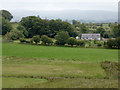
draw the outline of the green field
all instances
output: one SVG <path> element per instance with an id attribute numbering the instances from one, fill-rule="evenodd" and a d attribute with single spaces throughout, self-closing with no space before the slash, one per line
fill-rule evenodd
<path id="1" fill-rule="evenodd" d="M 49 46 L 29 45 L 25 44 L 7 43 L 3 43 L 3 88 L 117 88 L 118 86 L 118 80 L 116 79 L 111 78 L 111 79 L 106 78 L 107 76 L 104 70 L 101 67 L 99 62 L 107 60 L 112 61 L 117 61 L 118 55 L 118 51 L 113 49 L 103 49 L 83 48 L 79 48 L 61 47 Z"/>
<path id="2" fill-rule="evenodd" d="M 107 60 L 110 61 L 117 61 L 118 59 L 118 51 L 113 49 L 102 49 L 86 48 L 78 48 L 64 47 L 60 47 L 48 46 L 44 46 L 28 45 L 9 43 L 3 43 L 3 56 L 17 56 L 22 57 L 41 58 L 52 59 L 69 60 L 82 61 L 99 62 Z"/>

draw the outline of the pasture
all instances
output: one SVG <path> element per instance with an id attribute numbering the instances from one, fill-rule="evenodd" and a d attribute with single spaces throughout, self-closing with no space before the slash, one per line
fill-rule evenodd
<path id="1" fill-rule="evenodd" d="M 107 60 L 111 61 L 115 61 L 117 62 L 118 55 L 118 51 L 114 49 L 102 49 L 84 48 L 80 48 L 60 47 L 50 46 L 30 45 L 25 44 L 7 43 L 3 43 L 3 48 L 2 46 L 3 52 L 3 79 L 3 88 L 117 88 L 118 86 L 118 80 L 116 79 L 108 79 L 104 70 L 101 67 L 99 62 Z"/>
<path id="2" fill-rule="evenodd" d="M 44 59 L 44 58 L 48 59 L 52 59 L 69 60 L 82 61 L 97 62 L 106 61 L 104 60 L 113 61 L 117 61 L 118 59 L 118 50 L 110 49 L 102 49 L 86 48 L 77 48 L 65 47 L 61 47 L 47 46 L 31 45 L 21 44 L 7 43 L 3 43 L 3 56 L 10 56 L 27 57 L 36 58 L 40 58 Z"/>

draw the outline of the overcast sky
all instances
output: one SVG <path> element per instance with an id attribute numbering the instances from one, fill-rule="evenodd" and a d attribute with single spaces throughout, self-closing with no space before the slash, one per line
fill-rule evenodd
<path id="1" fill-rule="evenodd" d="M 12 20 L 15 21 L 20 21 L 22 17 L 31 16 L 35 16 L 39 15 L 42 18 L 55 19 L 59 18 L 64 20 L 68 19 L 69 20 L 75 19 L 79 20 L 96 21 L 100 22 L 101 21 L 108 21 L 113 22 L 117 21 L 118 13 L 117 15 L 118 7 L 118 1 L 120 1 L 120 0 L 0 0 L 0 10 L 4 9 L 10 11 L 14 17 Z M 88 11 L 89 10 L 91 11 Z"/>
<path id="2" fill-rule="evenodd" d="M 102 10 L 113 11 L 117 11 L 118 5 L 118 1 L 120 0 L 0 0 L 0 9 L 4 9 L 12 11 L 15 10 L 33 10 L 40 11 L 38 10 L 42 11 L 40 10 L 47 11 L 45 10 L 49 11 L 54 10 L 52 11 L 67 10 L 75 9 L 84 10 Z"/>

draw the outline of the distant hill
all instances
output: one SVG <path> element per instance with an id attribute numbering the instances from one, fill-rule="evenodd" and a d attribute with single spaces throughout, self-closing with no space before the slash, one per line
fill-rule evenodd
<path id="1" fill-rule="evenodd" d="M 117 22 L 118 20 L 118 13 L 116 12 L 106 11 L 98 10 L 100 11 L 94 10 L 69 10 L 53 11 L 28 11 L 22 10 L 24 11 L 11 11 L 12 15 L 13 13 L 14 19 L 11 21 L 17 21 L 21 20 L 22 17 L 30 16 L 34 15 L 36 16 L 38 15 L 42 18 L 52 19 L 56 19 L 60 18 L 61 19 L 70 21 L 74 19 L 84 22 L 93 22 L 100 23 L 113 22 Z"/>

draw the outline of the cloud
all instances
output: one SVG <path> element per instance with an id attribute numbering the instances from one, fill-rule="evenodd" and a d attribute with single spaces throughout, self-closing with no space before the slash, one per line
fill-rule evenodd
<path id="1" fill-rule="evenodd" d="M 44 10 L 42 11 L 46 10 L 48 11 L 61 10 L 77 9 L 84 10 L 104 10 L 115 11 L 116 9 L 116 12 L 118 7 L 117 6 L 118 0 L 0 0 L 0 1 L 2 4 L 1 6 L 0 4 L 0 9 L 15 10 L 41 10 L 39 11 Z"/>
<path id="2" fill-rule="evenodd" d="M 47 18 L 52 19 L 56 18 L 69 19 L 76 19 L 93 20 L 99 20 L 97 21 L 103 20 L 104 22 L 104 20 L 108 21 L 108 20 L 112 21 L 116 21 L 116 17 L 117 17 L 116 11 L 118 10 L 118 1 L 120 0 L 0 0 L 0 5 L 0 9 L 5 9 L 9 11 L 13 14 L 14 18 L 13 21 L 15 21 L 19 20 L 23 17 L 30 15 L 39 15 L 43 18 Z M 112 11 L 113 12 L 108 12 L 108 11 Z M 93 13 L 92 11 L 93 9 Z M 99 13 L 100 12 L 102 13 Z"/>

